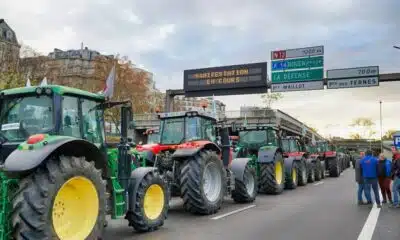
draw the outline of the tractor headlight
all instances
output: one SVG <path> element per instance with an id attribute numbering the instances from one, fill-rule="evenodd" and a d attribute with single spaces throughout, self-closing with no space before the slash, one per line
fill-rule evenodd
<path id="1" fill-rule="evenodd" d="M 47 95 L 51 95 L 52 93 L 52 89 L 51 88 L 47 88 L 46 87 L 45 92 Z"/>
<path id="2" fill-rule="evenodd" d="M 42 94 L 43 90 L 42 88 L 36 88 L 36 94 L 41 95 Z"/>

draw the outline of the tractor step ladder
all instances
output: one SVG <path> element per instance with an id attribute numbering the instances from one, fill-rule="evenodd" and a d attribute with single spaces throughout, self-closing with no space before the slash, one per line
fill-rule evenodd
<path id="1" fill-rule="evenodd" d="M 115 177 L 111 177 L 111 179 L 112 185 L 114 190 L 112 194 L 113 202 L 114 205 L 113 208 L 116 211 L 113 211 L 112 218 L 115 219 L 124 216 L 124 215 L 126 212 L 126 204 L 125 200 L 126 198 L 125 194 L 125 190 L 121 187 L 117 178 Z"/>

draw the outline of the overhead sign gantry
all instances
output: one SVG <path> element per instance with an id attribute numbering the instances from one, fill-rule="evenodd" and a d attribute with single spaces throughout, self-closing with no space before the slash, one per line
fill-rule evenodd
<path id="1" fill-rule="evenodd" d="M 316 47 L 301 48 L 284 50 L 272 51 L 271 54 L 271 92 L 284 92 L 291 91 L 314 90 L 319 90 L 324 89 L 324 84 L 323 80 L 324 76 L 324 46 L 314 46 Z"/>

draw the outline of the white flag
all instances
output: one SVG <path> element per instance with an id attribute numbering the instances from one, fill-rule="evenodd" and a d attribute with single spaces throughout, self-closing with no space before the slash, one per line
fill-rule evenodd
<path id="1" fill-rule="evenodd" d="M 112 98 L 113 96 L 114 88 L 114 84 L 116 76 L 116 72 L 115 65 L 114 65 L 110 72 L 108 77 L 106 81 L 106 85 L 104 89 L 103 90 L 102 94 L 106 97 L 108 98 Z"/>
<path id="2" fill-rule="evenodd" d="M 28 78 L 26 83 L 26 87 L 31 87 L 31 83 L 29 78 Z"/>
<path id="3" fill-rule="evenodd" d="M 40 85 L 40 86 L 44 86 L 49 85 L 47 83 L 47 79 L 45 76 Z"/>

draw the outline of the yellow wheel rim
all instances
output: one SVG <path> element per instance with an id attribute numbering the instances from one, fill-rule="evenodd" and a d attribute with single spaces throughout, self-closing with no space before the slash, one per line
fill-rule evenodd
<path id="1" fill-rule="evenodd" d="M 97 191 L 92 181 L 84 177 L 78 176 L 80 177 L 73 177 L 63 184 L 63 185 L 59 190 L 54 200 L 52 212 L 52 217 L 53 227 L 57 235 L 60 240 L 81 240 L 86 239 L 91 232 L 96 223 L 99 212 L 99 200 Z"/>
<path id="2" fill-rule="evenodd" d="M 144 213 L 148 219 L 153 220 L 158 219 L 161 214 L 164 208 L 165 201 L 164 192 L 160 185 L 156 184 L 152 184 L 146 191 L 144 197 Z"/>
<path id="3" fill-rule="evenodd" d="M 275 179 L 278 185 L 280 185 L 282 183 L 283 179 L 282 167 L 282 163 L 283 162 L 279 161 L 275 163 Z"/>
<path id="4" fill-rule="evenodd" d="M 297 181 L 297 172 L 295 168 L 292 168 L 292 177 L 293 183 L 296 183 Z"/>

